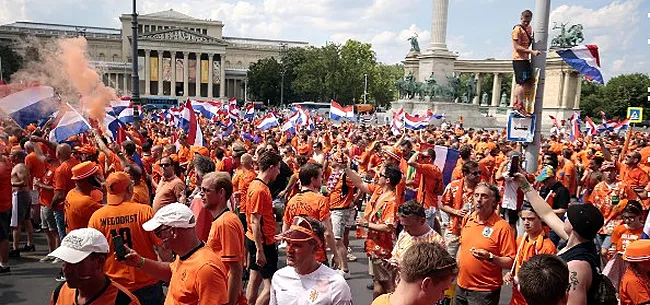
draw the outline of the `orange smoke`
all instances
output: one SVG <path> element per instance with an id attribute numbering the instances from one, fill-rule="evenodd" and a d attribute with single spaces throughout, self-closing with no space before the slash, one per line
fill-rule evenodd
<path id="1" fill-rule="evenodd" d="M 60 59 L 63 69 L 72 85 L 78 92 L 80 96 L 80 101 L 84 106 L 91 118 L 102 121 L 105 113 L 105 106 L 109 105 L 109 101 L 118 99 L 113 89 L 105 86 L 102 82 L 101 77 L 97 71 L 90 66 L 87 54 L 87 40 L 83 37 L 78 37 L 59 40 L 58 45 L 61 52 Z"/>
<path id="2" fill-rule="evenodd" d="M 83 37 L 46 40 L 41 40 L 34 38 L 27 38 L 23 43 L 23 50 L 36 52 L 37 56 L 33 54 L 21 54 L 26 60 L 25 67 L 11 76 L 12 84 L 38 84 L 52 86 L 61 97 L 63 101 L 84 108 L 89 117 L 102 122 L 105 115 L 104 107 L 110 104 L 110 101 L 118 99 L 113 89 L 105 86 L 102 82 L 100 73 L 89 64 L 87 49 L 87 40 Z"/>

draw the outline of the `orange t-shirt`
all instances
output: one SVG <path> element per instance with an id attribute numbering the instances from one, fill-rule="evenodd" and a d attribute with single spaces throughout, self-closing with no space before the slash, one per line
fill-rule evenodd
<path id="1" fill-rule="evenodd" d="M 73 189 L 68 192 L 65 201 L 64 211 L 66 224 L 66 232 L 68 233 L 73 230 L 87 227 L 90 219 L 94 212 L 100 209 L 102 205 L 90 196 L 85 195 L 76 189 Z"/>
<path id="2" fill-rule="evenodd" d="M 557 175 L 558 180 L 568 189 L 569 193 L 572 197 L 576 196 L 577 190 L 577 186 L 576 169 L 574 164 L 569 160 L 564 159 L 564 166 L 558 170 Z"/>
<path id="3" fill-rule="evenodd" d="M 345 197 L 342 196 L 343 183 L 342 174 L 335 186 L 329 194 L 329 210 L 341 209 L 345 209 L 350 208 L 352 202 L 355 196 L 354 185 L 350 179 L 346 177 L 345 182 L 348 189 L 347 193 Z"/>
<path id="4" fill-rule="evenodd" d="M 247 228 L 246 237 L 250 240 L 255 241 L 251 220 L 252 214 L 259 214 L 261 218 L 261 225 L 262 241 L 264 245 L 271 245 L 275 243 L 275 216 L 273 208 L 272 197 L 270 190 L 266 184 L 261 179 L 254 179 L 249 185 L 247 193 L 247 209 L 246 213 L 247 223 Z"/>
<path id="5" fill-rule="evenodd" d="M 532 43 L 530 37 L 527 35 L 533 35 L 532 29 L 533 28 L 529 26 L 524 30 L 523 26 L 518 25 L 512 30 L 511 37 L 513 42 L 522 47 L 528 49 Z M 530 60 L 530 55 L 524 52 L 518 51 L 513 47 L 513 51 L 512 54 L 513 60 Z M 528 33 L 525 32 L 528 31 Z"/>
<path id="6" fill-rule="evenodd" d="M 304 190 L 299 192 L 288 201 L 285 208 L 283 219 L 284 224 L 290 225 L 295 216 L 305 216 L 310 217 L 322 222 L 331 216 L 329 208 L 328 210 L 327 198 L 318 193 L 309 190 L 307 191 Z M 321 246 L 316 253 L 316 259 L 320 262 L 327 262 L 327 259 L 324 247 L 324 241 L 321 241 Z"/>
<path id="7" fill-rule="evenodd" d="M 24 163 L 29 169 L 31 178 L 28 184 L 28 189 L 33 189 L 33 179 L 36 178 L 41 179 L 45 173 L 47 166 L 47 164 L 38 157 L 35 152 L 30 152 L 25 158 Z"/>
<path id="8" fill-rule="evenodd" d="M 421 175 L 420 182 L 417 194 L 417 201 L 422 204 L 425 209 L 434 208 L 438 208 L 438 197 L 443 192 L 444 186 L 442 173 L 436 165 L 432 164 L 419 164 L 416 168 L 416 172 Z"/>
<path id="9" fill-rule="evenodd" d="M 619 287 L 619 299 L 621 305 L 629 305 L 648 304 L 650 301 L 650 287 L 646 284 L 650 282 L 650 278 L 646 275 L 636 273 L 630 268 L 627 269 L 622 278 Z"/>
<path id="10" fill-rule="evenodd" d="M 66 193 L 76 187 L 76 183 L 72 179 L 72 168 L 80 162 L 75 158 L 71 158 L 63 162 L 62 162 L 56 170 L 54 174 L 53 182 L 54 190 L 58 190 L 63 191 Z"/>
<path id="11" fill-rule="evenodd" d="M 633 187 L 631 188 L 638 187 L 643 187 L 647 186 L 650 181 L 650 176 L 642 169 L 638 167 L 631 169 L 627 169 L 621 173 L 621 178 L 623 182 L 628 186 Z"/>
<path id="12" fill-rule="evenodd" d="M 164 305 L 176 305 L 181 304 L 185 305 L 196 304 L 224 304 L 228 303 L 227 285 L 227 273 L 223 264 L 216 253 L 208 247 L 203 246 L 190 252 L 183 257 L 177 256 L 176 260 L 170 264 L 172 274 L 165 302 Z"/>
<path id="13" fill-rule="evenodd" d="M 519 269 L 523 263 L 527 261 L 532 257 L 541 254 L 557 254 L 557 249 L 551 240 L 542 234 L 541 234 L 535 239 L 526 238 L 524 241 L 524 236 L 517 237 L 517 249 L 520 249 L 514 262 L 515 268 L 514 275 L 518 274 Z M 527 303 L 517 287 L 513 286 L 510 305 L 526 305 Z"/>
<path id="14" fill-rule="evenodd" d="M 167 180 L 164 178 L 159 182 L 158 187 L 155 194 L 152 206 L 155 211 L 168 204 L 178 202 L 178 197 L 179 199 L 184 191 L 185 193 L 185 183 L 179 178 L 173 175 L 173 179 Z"/>
<path id="15" fill-rule="evenodd" d="M 241 168 L 235 171 L 233 178 L 233 190 L 239 192 L 239 214 L 245 214 L 247 210 L 247 192 L 250 184 L 255 178 L 257 174 L 252 170 L 248 170 Z"/>
<path id="16" fill-rule="evenodd" d="M 396 217 L 398 206 L 395 196 L 395 192 L 391 191 L 384 193 L 383 189 L 373 184 L 368 186 L 372 194 L 371 198 L 366 207 L 364 213 L 364 218 L 370 223 L 391 225 L 396 226 Z M 390 259 L 393 247 L 394 232 L 381 232 L 369 229 L 365 243 L 365 252 L 372 258 L 379 258 Z"/>
<path id="17" fill-rule="evenodd" d="M 640 239 L 643 233 L 643 226 L 633 230 L 629 229 L 626 224 L 621 224 L 615 228 L 612 234 L 611 239 L 612 244 L 616 244 L 616 251 L 620 253 L 624 252 L 626 248 L 630 243 Z"/>
<path id="18" fill-rule="evenodd" d="M 108 304 L 117 304 L 116 301 L 119 295 L 120 300 L 130 299 L 129 303 L 121 303 L 125 305 L 140 305 L 139 301 L 129 290 L 114 282 L 107 279 L 106 286 L 101 295 L 97 296 L 91 303 L 99 305 Z M 53 300 L 54 292 L 52 295 L 50 301 L 50 305 L 64 305 L 77 304 L 76 296 L 78 292 L 77 290 L 69 287 L 65 281 L 59 285 L 59 292 L 57 300 Z"/>
<path id="19" fill-rule="evenodd" d="M 441 200 L 441 204 L 449 206 L 457 210 L 465 208 L 470 212 L 473 205 L 473 189 L 465 189 L 463 179 L 459 179 L 451 182 L 444 190 Z M 452 234 L 456 236 L 460 236 L 461 217 L 449 214 L 451 220 L 446 230 L 451 230 Z"/>
<path id="20" fill-rule="evenodd" d="M 158 279 L 139 269 L 129 266 L 117 261 L 112 237 L 121 236 L 128 247 L 133 249 L 143 257 L 153 260 L 157 260 L 157 255 L 154 250 L 154 246 L 158 246 L 162 244 L 161 240 L 152 232 L 148 232 L 143 229 L 142 225 L 153 217 L 153 211 L 151 207 L 135 202 L 125 202 L 118 204 L 109 204 L 96 211 L 89 220 L 88 227 L 94 228 L 101 232 L 106 238 L 110 246 L 110 250 L 106 259 L 104 271 L 112 280 L 132 291 L 157 283 Z"/>
<path id="21" fill-rule="evenodd" d="M 12 197 L 11 174 L 12 168 L 11 164 L 7 161 L 3 162 L 0 162 L 0 212 L 4 212 L 12 210 Z"/>
<path id="22" fill-rule="evenodd" d="M 516 252 L 515 235 L 510 225 L 495 213 L 488 218 L 484 223 L 480 223 L 474 212 L 464 219 L 464 224 L 462 227 L 460 240 L 461 248 L 458 253 L 459 267 L 459 271 L 457 280 L 458 286 L 468 290 L 483 291 L 492 291 L 501 287 L 503 283 L 502 273 L 502 269 L 491 262 L 476 259 L 469 250 L 473 248 L 480 249 L 484 249 L 500 257 L 509 257 L 514 259 Z"/>
<path id="23" fill-rule="evenodd" d="M 150 206 L 151 205 L 151 201 L 150 194 L 148 187 L 144 181 L 145 180 L 141 180 L 139 184 L 134 186 L 131 201 L 139 203 Z"/>
<path id="24" fill-rule="evenodd" d="M 38 188 L 39 194 L 39 203 L 43 206 L 50 207 L 53 199 L 54 191 L 43 188 Z M 41 183 L 48 186 L 52 186 L 53 184 L 54 173 L 58 167 L 58 165 L 49 165 L 48 163 L 46 170 L 44 174 L 41 178 Z"/>

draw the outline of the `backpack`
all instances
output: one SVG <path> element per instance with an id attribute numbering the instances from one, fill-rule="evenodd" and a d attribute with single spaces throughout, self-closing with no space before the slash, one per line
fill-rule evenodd
<path id="1" fill-rule="evenodd" d="M 596 273 L 593 277 L 596 281 L 592 284 L 588 292 L 588 305 L 618 305 L 617 290 L 612 283 L 609 278 L 600 273 Z"/>

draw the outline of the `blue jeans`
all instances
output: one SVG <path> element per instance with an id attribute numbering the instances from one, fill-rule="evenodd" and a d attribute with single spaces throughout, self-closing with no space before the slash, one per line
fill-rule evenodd
<path id="1" fill-rule="evenodd" d="M 54 216 L 56 223 L 60 239 L 61 239 L 62 241 L 66 234 L 66 229 L 64 213 L 63 211 L 58 211 L 56 210 L 52 212 L 54 212 Z"/>

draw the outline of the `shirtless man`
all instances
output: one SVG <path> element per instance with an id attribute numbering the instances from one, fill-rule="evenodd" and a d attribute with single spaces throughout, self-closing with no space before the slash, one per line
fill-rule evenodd
<path id="1" fill-rule="evenodd" d="M 31 178 L 28 167 L 24 164 L 25 154 L 24 150 L 16 150 L 11 152 L 10 156 L 11 160 L 14 165 L 11 174 L 12 196 L 12 202 L 15 206 L 13 210 L 18 212 L 15 217 L 16 221 L 12 221 L 13 247 L 9 254 L 10 257 L 20 257 L 19 252 L 24 251 L 35 251 L 33 240 L 33 226 L 31 222 L 31 194 L 28 187 Z M 21 234 L 24 227 L 27 234 L 27 243 L 23 248 L 19 248 Z"/>

